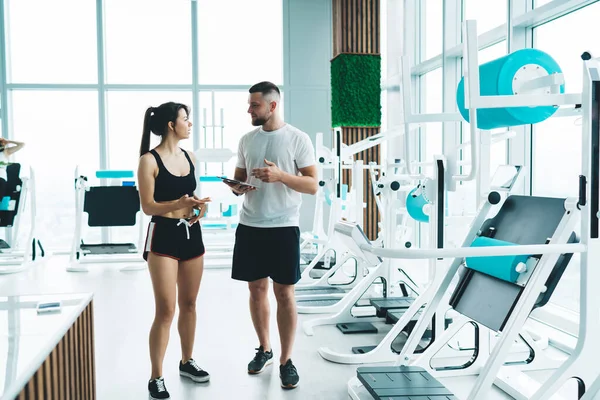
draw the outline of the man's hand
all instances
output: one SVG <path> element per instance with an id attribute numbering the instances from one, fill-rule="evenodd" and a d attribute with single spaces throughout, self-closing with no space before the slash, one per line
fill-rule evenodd
<path id="1" fill-rule="evenodd" d="M 281 181 L 283 173 L 275 164 L 265 159 L 264 161 L 267 167 L 263 168 L 257 168 L 253 169 L 251 175 L 259 179 L 263 182 L 269 183 Z"/>
<path id="2" fill-rule="evenodd" d="M 256 190 L 256 187 L 250 186 L 245 186 L 243 185 L 226 182 L 224 181 L 225 184 L 231 188 L 233 192 L 240 195 L 243 194 L 247 193 L 251 191 Z"/>

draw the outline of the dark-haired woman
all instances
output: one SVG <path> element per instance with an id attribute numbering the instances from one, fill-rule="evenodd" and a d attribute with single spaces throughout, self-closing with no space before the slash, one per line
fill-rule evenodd
<path id="1" fill-rule="evenodd" d="M 208 198 L 200 199 L 194 195 L 196 184 L 194 155 L 180 148 L 179 141 L 189 138 L 192 124 L 189 120 L 189 108 L 184 104 L 169 102 L 156 107 L 149 107 L 145 114 L 138 172 L 139 189 L 142 209 L 144 213 L 151 216 L 144 251 L 144 258 L 147 262 L 153 286 L 155 301 L 155 317 L 150 331 L 149 342 L 152 369 L 148 389 L 153 399 L 169 399 L 162 372 L 162 366 L 169 338 L 169 333 L 177 302 L 179 306 L 178 328 L 181 344 L 182 357 L 179 363 L 179 374 L 196 382 L 208 382 L 209 374 L 197 365 L 192 356 L 196 323 L 196 301 L 203 272 L 203 260 L 204 248 L 199 220 L 204 214 Z M 161 143 L 150 151 L 150 132 L 161 137 Z"/>

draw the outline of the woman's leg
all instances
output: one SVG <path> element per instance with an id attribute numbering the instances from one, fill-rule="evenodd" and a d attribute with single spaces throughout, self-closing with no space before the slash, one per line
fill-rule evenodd
<path id="1" fill-rule="evenodd" d="M 204 257 L 200 256 L 186 261 L 180 261 L 177 279 L 178 291 L 178 302 L 179 308 L 178 329 L 181 341 L 182 359 L 182 364 L 192 358 L 194 344 L 196 325 L 196 302 L 203 273 L 204 261 Z"/>
<path id="2" fill-rule="evenodd" d="M 169 338 L 171 324 L 174 316 L 176 301 L 176 288 L 178 265 L 178 261 L 172 258 L 159 256 L 153 253 L 148 253 L 148 264 L 153 286 L 155 301 L 155 317 L 150 332 L 149 339 L 150 355 L 152 367 L 152 371 L 151 380 L 162 376 L 162 366 Z"/>

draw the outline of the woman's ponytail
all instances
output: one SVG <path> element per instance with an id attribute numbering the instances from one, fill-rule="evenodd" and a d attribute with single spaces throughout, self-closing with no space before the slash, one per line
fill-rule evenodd
<path id="1" fill-rule="evenodd" d="M 152 114 L 154 111 L 154 107 L 150 107 L 146 110 L 144 118 L 142 138 L 140 148 L 140 157 L 149 152 L 150 148 L 150 134 L 151 132 L 150 125 Z"/>

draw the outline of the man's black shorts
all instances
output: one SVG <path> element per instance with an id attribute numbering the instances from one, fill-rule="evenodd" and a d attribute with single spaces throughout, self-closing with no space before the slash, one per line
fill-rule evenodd
<path id="1" fill-rule="evenodd" d="M 300 232 L 298 227 L 280 227 L 264 228 L 252 227 L 240 224 L 237 228 L 234 249 L 232 271 L 232 279 L 251 282 L 260 279 L 270 277 L 275 283 L 292 285 L 298 282 L 300 278 Z"/>

